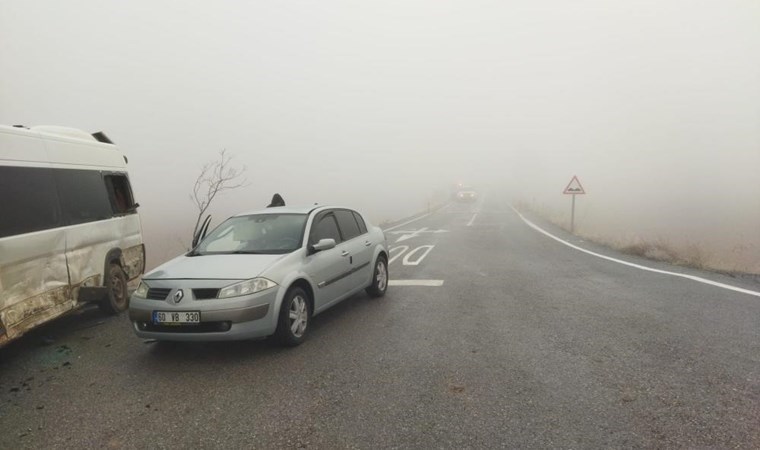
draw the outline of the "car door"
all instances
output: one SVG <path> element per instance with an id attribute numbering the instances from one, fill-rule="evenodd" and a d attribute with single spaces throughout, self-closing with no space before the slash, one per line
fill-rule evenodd
<path id="1" fill-rule="evenodd" d="M 351 274 L 349 277 L 351 280 L 351 290 L 357 290 L 366 287 L 370 281 L 370 277 L 372 250 L 371 244 L 367 245 L 367 236 L 363 234 L 355 216 L 353 211 L 346 209 L 336 209 L 335 214 L 346 248 L 349 253 L 348 257 L 351 268 Z"/>
<path id="2" fill-rule="evenodd" d="M 348 275 L 350 271 L 349 254 L 343 242 L 335 216 L 330 210 L 317 215 L 312 224 L 309 236 L 309 255 L 306 259 L 305 269 L 317 286 L 314 299 L 315 307 L 315 312 L 319 312 L 340 299 L 350 288 L 350 281 Z M 337 245 L 333 248 L 312 253 L 311 247 L 322 239 L 334 239 Z"/>

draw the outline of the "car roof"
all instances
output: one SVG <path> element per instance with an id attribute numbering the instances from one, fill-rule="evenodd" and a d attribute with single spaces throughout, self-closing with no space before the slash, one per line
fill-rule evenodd
<path id="1" fill-rule="evenodd" d="M 349 209 L 353 210 L 352 208 L 330 205 L 307 205 L 303 206 L 289 206 L 271 207 L 239 213 L 234 215 L 235 217 L 240 216 L 244 216 L 258 214 L 308 214 L 315 210 L 334 209 Z"/>

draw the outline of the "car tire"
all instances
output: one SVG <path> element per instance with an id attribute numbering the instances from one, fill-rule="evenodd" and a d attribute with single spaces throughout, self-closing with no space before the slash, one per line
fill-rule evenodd
<path id="1" fill-rule="evenodd" d="M 366 289 L 367 294 L 372 297 L 376 298 L 384 296 L 386 292 L 388 284 L 388 266 L 386 258 L 380 254 L 376 260 L 371 284 Z"/>
<path id="2" fill-rule="evenodd" d="M 277 328 L 275 332 L 276 341 L 283 346 L 293 347 L 299 345 L 304 341 L 309 328 L 312 311 L 308 294 L 302 289 L 298 287 L 293 287 L 287 291 L 280 308 Z"/>
<path id="3" fill-rule="evenodd" d="M 108 314 L 117 314 L 126 310 L 129 305 L 129 298 L 126 275 L 121 267 L 117 264 L 110 264 L 106 277 L 105 285 L 108 289 L 106 298 L 100 301 L 98 305 L 102 311 Z"/>

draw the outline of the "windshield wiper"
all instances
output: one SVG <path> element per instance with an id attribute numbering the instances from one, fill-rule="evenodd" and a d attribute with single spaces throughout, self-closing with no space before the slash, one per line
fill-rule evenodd
<path id="1" fill-rule="evenodd" d="M 262 253 L 257 251 L 243 250 L 237 250 L 235 251 L 230 252 L 227 254 L 260 254 Z"/>

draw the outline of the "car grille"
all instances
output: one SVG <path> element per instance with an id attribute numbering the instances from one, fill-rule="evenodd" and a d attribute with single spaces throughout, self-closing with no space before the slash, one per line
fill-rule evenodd
<path id="1" fill-rule="evenodd" d="M 193 294 L 195 298 L 199 300 L 208 299 L 213 299 L 217 297 L 219 289 L 207 288 L 203 288 L 199 289 L 192 289 Z"/>
<path id="2" fill-rule="evenodd" d="M 165 300 L 168 296 L 172 289 L 166 288 L 149 288 L 147 295 L 147 299 L 156 300 Z"/>

